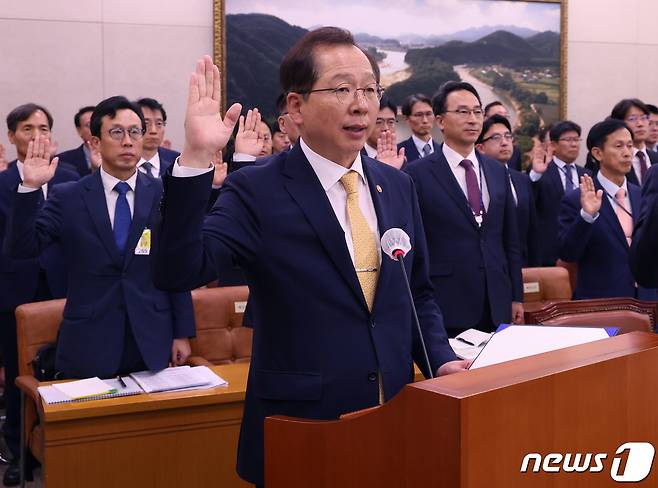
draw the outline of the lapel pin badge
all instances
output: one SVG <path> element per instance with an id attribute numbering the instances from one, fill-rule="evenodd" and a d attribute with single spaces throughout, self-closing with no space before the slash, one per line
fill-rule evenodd
<path id="1" fill-rule="evenodd" d="M 382 193 L 383 191 L 381 186 L 380 185 L 376 185 L 376 189 L 378 193 Z"/>

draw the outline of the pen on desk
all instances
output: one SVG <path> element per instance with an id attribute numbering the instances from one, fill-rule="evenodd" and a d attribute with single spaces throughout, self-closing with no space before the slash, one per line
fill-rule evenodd
<path id="1" fill-rule="evenodd" d="M 460 337 L 458 337 L 455 339 L 461 342 L 465 343 L 471 346 L 475 346 L 475 344 L 471 342 Z"/>
<path id="2" fill-rule="evenodd" d="M 125 382 L 121 376 L 119 375 L 118 374 L 117 379 L 123 388 L 126 388 L 127 386 Z"/>

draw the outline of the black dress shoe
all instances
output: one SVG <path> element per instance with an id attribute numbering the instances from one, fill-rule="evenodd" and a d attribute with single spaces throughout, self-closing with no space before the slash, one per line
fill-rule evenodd
<path id="1" fill-rule="evenodd" d="M 8 465 L 5 471 L 3 478 L 3 482 L 4 486 L 18 486 L 20 483 L 20 467 L 18 459 L 15 459 Z M 26 481 L 33 481 L 33 474 L 31 469 L 26 469 L 25 477 Z"/>

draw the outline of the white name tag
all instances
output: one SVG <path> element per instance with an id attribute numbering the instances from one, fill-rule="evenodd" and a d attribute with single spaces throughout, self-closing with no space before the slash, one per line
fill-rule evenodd
<path id="1" fill-rule="evenodd" d="M 151 247 L 151 229 L 145 228 L 138 242 L 134 252 L 135 255 L 149 255 Z"/>
<path id="2" fill-rule="evenodd" d="M 240 302 L 235 302 L 234 305 L 235 313 L 244 313 L 246 309 L 246 305 L 248 303 L 245 301 L 238 301 Z"/>
<path id="3" fill-rule="evenodd" d="M 539 282 L 527 282 L 529 283 L 524 283 L 524 293 L 536 293 L 540 291 L 540 289 Z"/>

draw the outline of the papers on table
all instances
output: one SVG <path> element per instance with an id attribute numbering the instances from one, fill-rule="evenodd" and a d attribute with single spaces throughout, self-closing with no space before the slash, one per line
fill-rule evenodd
<path id="1" fill-rule="evenodd" d="M 470 369 L 475 369 L 503 362 L 538 354 L 607 338 L 616 333 L 615 329 L 609 331 L 603 328 L 583 327 L 561 327 L 529 325 L 512 325 L 496 332 L 483 349 L 472 364 Z"/>
<path id="2" fill-rule="evenodd" d="M 205 366 L 189 367 L 191 366 L 183 366 L 179 367 L 169 368 L 155 372 L 148 371 L 133 373 L 130 375 L 145 392 L 150 393 L 165 391 L 186 390 L 202 388 L 208 388 L 227 385 L 228 383 Z"/>
<path id="3" fill-rule="evenodd" d="M 493 333 L 487 333 L 474 329 L 469 329 L 454 337 L 449 339 L 449 343 L 457 356 L 462 359 L 474 359 L 480 352 L 484 346 L 490 339 L 493 335 Z"/>
<path id="4" fill-rule="evenodd" d="M 206 366 L 180 366 L 182 367 L 169 368 L 155 372 L 146 371 L 132 374 L 126 377 L 101 380 L 97 377 L 76 381 L 60 383 L 38 387 L 38 391 L 45 402 L 49 404 L 110 398 L 163 391 L 178 391 L 210 388 L 228 385 L 228 382 L 217 375 Z"/>

